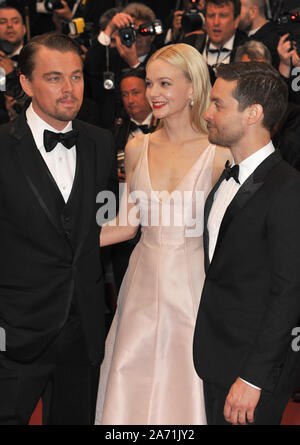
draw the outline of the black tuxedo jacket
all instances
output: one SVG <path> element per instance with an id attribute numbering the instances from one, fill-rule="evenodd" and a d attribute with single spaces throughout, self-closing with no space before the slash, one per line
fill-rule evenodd
<path id="1" fill-rule="evenodd" d="M 289 384 L 293 385 L 293 375 L 297 370 L 298 353 L 292 351 L 292 329 L 297 326 L 300 316 L 300 276 L 299 271 L 300 233 L 300 175 L 275 152 L 262 163 L 241 187 L 229 206 L 222 221 L 214 254 L 210 265 L 208 257 L 208 240 L 207 223 L 214 195 L 225 175 L 223 175 L 210 194 L 205 205 L 205 231 L 204 236 L 206 267 L 206 277 L 196 324 L 194 343 L 194 361 L 197 372 L 203 380 L 229 388 L 238 377 L 268 391 L 279 390 L 287 390 Z"/>
<path id="2" fill-rule="evenodd" d="M 277 31 L 277 27 L 275 23 L 270 21 L 264 25 L 254 34 L 249 37 L 248 39 L 262 42 L 269 50 L 271 54 L 272 58 L 272 63 L 275 68 L 278 68 L 280 61 L 277 49 L 280 37 Z"/>
<path id="3" fill-rule="evenodd" d="M 96 194 L 113 186 L 115 169 L 113 141 L 110 133 L 77 120 L 72 123 L 80 132 L 76 146 L 77 155 L 75 179 L 69 200 L 66 204 L 36 145 L 23 113 L 15 122 L 0 127 L 0 241 L 0 326 L 6 330 L 6 355 L 16 361 L 27 362 L 35 360 L 57 336 L 67 320 L 72 302 L 78 308 L 91 362 L 97 363 L 102 361 L 105 334 L 104 317 L 104 291 L 102 271 L 99 252 L 99 228 L 96 222 Z"/>

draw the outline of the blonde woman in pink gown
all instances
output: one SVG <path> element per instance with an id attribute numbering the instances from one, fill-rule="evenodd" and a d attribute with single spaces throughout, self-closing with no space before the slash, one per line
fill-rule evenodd
<path id="1" fill-rule="evenodd" d="M 120 212 L 114 226 L 107 224 L 101 230 L 100 245 L 108 245 L 132 238 L 136 234 L 138 222 L 142 227 L 142 236 L 132 255 L 120 291 L 117 310 L 106 343 L 105 357 L 101 369 L 95 424 L 110 425 L 205 425 L 206 421 L 202 383 L 194 370 L 192 352 L 193 333 L 204 279 L 204 267 L 202 233 L 202 222 L 205 198 L 223 170 L 226 161 L 230 156 L 227 150 L 209 144 L 203 114 L 209 103 L 210 85 L 208 70 L 202 57 L 193 47 L 183 44 L 177 44 L 163 48 L 153 55 L 147 66 L 147 96 L 155 116 L 161 120 L 161 126 L 154 134 L 134 138 L 126 147 L 125 163 L 128 192 L 124 197 Z M 126 212 L 132 215 L 133 209 L 137 216 L 137 223 L 133 224 L 129 217 L 120 225 L 121 213 Z M 128 193 L 133 196 L 131 205 Z"/>

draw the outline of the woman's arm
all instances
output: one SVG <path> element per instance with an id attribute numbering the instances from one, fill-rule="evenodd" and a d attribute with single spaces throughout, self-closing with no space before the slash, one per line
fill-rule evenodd
<path id="1" fill-rule="evenodd" d="M 139 158 L 140 157 L 144 139 L 144 135 L 132 139 L 126 146 L 125 151 L 125 170 L 126 182 L 124 183 L 125 187 L 121 199 L 119 212 L 116 218 L 103 225 L 100 234 L 100 246 L 102 247 L 126 241 L 135 237 L 139 227 L 139 217 L 140 219 L 139 211 L 135 204 L 130 202 L 130 186 L 133 174 L 137 165 Z M 136 215 L 133 219 L 132 215 Z"/>

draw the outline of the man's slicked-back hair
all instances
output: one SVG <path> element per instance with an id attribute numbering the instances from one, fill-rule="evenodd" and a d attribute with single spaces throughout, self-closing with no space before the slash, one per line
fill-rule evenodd
<path id="1" fill-rule="evenodd" d="M 205 13 L 207 12 L 207 8 L 208 4 L 212 4 L 217 6 L 218 7 L 222 7 L 231 3 L 233 4 L 234 14 L 234 18 L 236 18 L 240 15 L 241 11 L 241 1 L 239 0 L 206 0 L 205 7 Z"/>
<path id="2" fill-rule="evenodd" d="M 260 62 L 238 62 L 229 64 L 222 64 L 216 69 L 216 77 L 228 81 L 236 81 L 237 85 L 232 94 L 239 104 L 239 110 L 242 111 L 254 104 L 261 104 L 264 116 L 263 125 L 267 130 L 271 130 L 275 124 L 281 120 L 286 110 L 288 101 L 288 90 L 287 86 L 280 76 L 279 72 L 268 63 Z"/>
<path id="3" fill-rule="evenodd" d="M 0 11 L 3 10 L 15 10 L 20 16 L 23 24 L 25 24 L 24 16 L 22 12 L 19 8 L 15 6 L 11 6 L 6 4 L 2 4 L 1 6 L 0 4 Z"/>
<path id="4" fill-rule="evenodd" d="M 68 52 L 70 51 L 75 53 L 81 58 L 80 48 L 76 42 L 72 39 L 65 35 L 61 34 L 47 34 L 39 35 L 30 40 L 24 47 L 21 52 L 19 58 L 19 69 L 21 73 L 31 80 L 35 66 L 35 60 L 37 52 L 42 48 L 46 48 L 62 52 Z"/>

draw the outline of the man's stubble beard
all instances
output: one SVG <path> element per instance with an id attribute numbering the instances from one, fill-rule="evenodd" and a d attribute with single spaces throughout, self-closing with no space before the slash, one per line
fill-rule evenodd
<path id="1" fill-rule="evenodd" d="M 243 132 L 241 128 L 231 135 L 226 135 L 226 131 L 221 131 L 225 135 L 223 136 L 220 135 L 221 132 L 220 132 L 214 135 L 214 134 L 209 133 L 208 137 L 209 143 L 230 148 L 234 145 L 238 144 L 238 141 L 242 138 L 243 134 Z"/>

